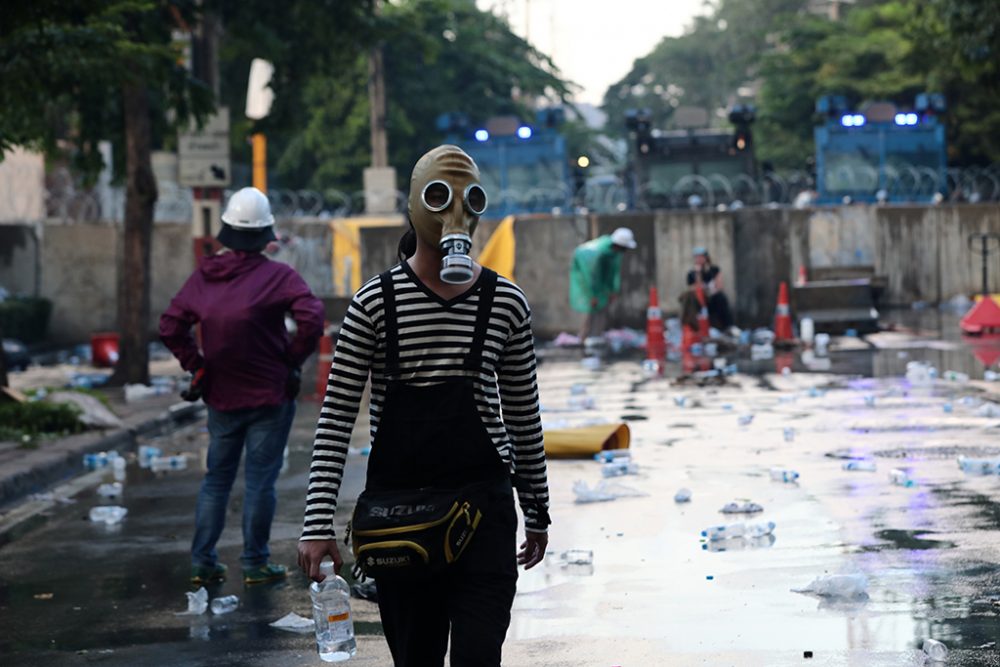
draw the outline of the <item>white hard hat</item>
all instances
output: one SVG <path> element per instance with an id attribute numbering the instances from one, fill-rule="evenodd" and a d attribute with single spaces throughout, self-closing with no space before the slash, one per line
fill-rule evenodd
<path id="1" fill-rule="evenodd" d="M 611 236 L 612 243 L 619 246 L 630 249 L 634 249 L 638 246 L 631 228 L 620 227 L 614 230 Z"/>
<path id="2" fill-rule="evenodd" d="M 263 192 L 253 187 L 244 187 L 231 196 L 222 217 L 222 221 L 231 226 L 244 230 L 257 230 L 273 226 L 274 220 L 267 197 Z"/>

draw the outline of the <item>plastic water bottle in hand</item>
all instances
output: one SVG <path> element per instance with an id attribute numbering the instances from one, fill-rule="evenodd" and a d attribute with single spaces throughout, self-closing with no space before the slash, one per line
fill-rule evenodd
<path id="1" fill-rule="evenodd" d="M 310 586 L 310 595 L 312 600 L 317 644 L 319 655 L 323 661 L 332 662 L 348 660 L 356 654 L 356 643 L 350 605 L 350 587 L 344 579 L 335 574 L 332 561 L 324 561 L 319 568 L 325 577 L 322 582 L 313 582 Z"/>

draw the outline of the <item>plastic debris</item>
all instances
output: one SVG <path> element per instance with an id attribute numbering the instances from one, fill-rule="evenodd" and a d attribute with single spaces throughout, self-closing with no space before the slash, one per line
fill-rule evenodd
<path id="1" fill-rule="evenodd" d="M 233 612 L 239 607 L 239 598 L 235 595 L 230 595 L 213 599 L 210 606 L 212 613 L 216 615 L 221 615 Z"/>
<path id="2" fill-rule="evenodd" d="M 798 472 L 788 468 L 776 467 L 772 467 L 769 471 L 771 480 L 786 483 L 796 483 L 800 476 Z"/>
<path id="3" fill-rule="evenodd" d="M 591 489 L 583 480 L 577 480 L 573 485 L 573 491 L 576 497 L 575 502 L 580 503 L 601 502 L 612 501 L 622 497 L 637 497 L 647 495 L 642 492 L 623 485 L 602 480 Z"/>
<path id="4" fill-rule="evenodd" d="M 842 465 L 842 469 L 846 471 L 855 471 L 874 472 L 878 469 L 875 461 L 867 460 L 856 460 L 845 461 Z"/>
<path id="5" fill-rule="evenodd" d="M 593 455 L 595 461 L 607 463 L 622 459 L 627 459 L 631 457 L 631 453 L 629 449 L 616 449 L 612 450 L 604 450 Z"/>
<path id="6" fill-rule="evenodd" d="M 772 534 L 776 526 L 774 522 L 768 522 L 764 523 L 751 524 L 739 523 L 713 526 L 706 529 L 701 532 L 702 537 L 712 541 L 724 540 L 743 537 L 754 538 Z"/>
<path id="7" fill-rule="evenodd" d="M 952 403 L 951 402 L 947 402 L 942 405 L 942 410 L 947 414 L 948 414 L 952 413 L 954 408 Z"/>
<path id="8" fill-rule="evenodd" d="M 686 503 L 691 501 L 692 493 L 690 489 L 685 488 L 681 488 L 675 493 L 674 498 L 675 503 Z"/>
<path id="9" fill-rule="evenodd" d="M 378 601 L 377 587 L 374 579 L 365 579 L 364 581 L 351 585 L 351 592 L 354 597 L 377 603 Z"/>
<path id="10" fill-rule="evenodd" d="M 995 418 L 1000 417 L 1000 405 L 990 402 L 986 402 L 978 408 L 975 413 L 977 417 Z"/>
<path id="11" fill-rule="evenodd" d="M 315 620 L 310 618 L 305 618 L 293 612 L 290 612 L 283 617 L 269 624 L 273 628 L 303 634 L 312 634 L 315 630 Z"/>
<path id="12" fill-rule="evenodd" d="M 893 485 L 900 486 L 907 488 L 915 486 L 915 481 L 912 479 L 907 471 L 900 469 L 892 469 L 889 473 L 889 480 Z"/>
<path id="13" fill-rule="evenodd" d="M 752 549 L 770 548 L 776 540 L 774 534 L 768 534 L 755 537 L 739 537 L 709 541 L 702 544 L 702 550 L 712 552 L 740 551 Z"/>
<path id="14" fill-rule="evenodd" d="M 129 512 L 126 508 L 119 506 L 100 506 L 92 508 L 89 512 L 89 521 L 96 523 L 103 523 L 110 526 L 120 523 Z"/>
<path id="15" fill-rule="evenodd" d="M 591 396 L 583 395 L 579 395 L 575 396 L 571 396 L 568 401 L 568 410 L 591 410 L 595 409 L 596 405 L 595 399 Z"/>
<path id="16" fill-rule="evenodd" d="M 751 360 L 766 360 L 774 357 L 774 349 L 772 344 L 769 343 L 765 344 L 757 344 L 751 345 Z"/>
<path id="17" fill-rule="evenodd" d="M 961 384 L 967 384 L 971 377 L 967 374 L 951 370 L 947 370 L 942 374 L 942 378 L 947 381 L 955 382 Z"/>
<path id="18" fill-rule="evenodd" d="M 984 380 L 988 382 L 993 382 L 1000 381 L 1000 373 L 989 370 L 985 370 L 984 373 Z"/>
<path id="19" fill-rule="evenodd" d="M 906 378 L 911 384 L 918 385 L 925 385 L 933 383 L 938 375 L 937 369 L 933 366 L 924 362 L 915 361 L 907 362 L 906 369 Z"/>
<path id="20" fill-rule="evenodd" d="M 114 498 L 122 496 L 123 487 L 120 482 L 109 483 L 101 484 L 97 489 L 97 494 L 102 497 L 109 498 Z"/>
<path id="21" fill-rule="evenodd" d="M 553 344 L 557 347 L 575 347 L 580 346 L 582 342 L 579 336 L 566 332 L 562 332 L 554 339 Z"/>
<path id="22" fill-rule="evenodd" d="M 793 592 L 828 598 L 853 599 L 867 599 L 868 579 L 862 574 L 837 574 L 820 576 L 815 579 L 805 587 L 800 589 L 792 589 Z"/>
<path id="23" fill-rule="evenodd" d="M 922 650 L 925 655 L 925 659 L 934 662 L 944 662 L 948 656 L 948 650 L 947 646 L 938 640 L 930 639 L 926 639 L 923 643 Z"/>
<path id="24" fill-rule="evenodd" d="M 876 402 L 876 395 L 868 394 L 863 397 L 866 406 L 870 407 L 874 407 Z"/>
<path id="25" fill-rule="evenodd" d="M 175 613 L 179 616 L 192 615 L 192 616 L 204 614 L 208 608 L 208 592 L 203 586 L 195 592 L 186 592 L 188 607 L 186 611 Z"/>
<path id="26" fill-rule="evenodd" d="M 560 562 L 565 565 L 593 565 L 593 551 L 582 549 L 569 549 L 559 555 Z"/>
<path id="27" fill-rule="evenodd" d="M 638 464 L 630 459 L 624 459 L 624 458 L 604 464 L 601 470 L 602 476 L 606 478 L 630 475 L 635 475 L 639 474 L 639 468 Z"/>
<path id="28" fill-rule="evenodd" d="M 153 459 L 156 458 L 161 457 L 163 452 L 159 447 L 148 445 L 141 445 L 138 449 L 138 463 L 141 468 L 149 468 Z"/>
<path id="29" fill-rule="evenodd" d="M 727 514 L 750 514 L 762 512 L 764 507 L 759 504 L 749 501 L 733 501 L 724 505 L 720 512 Z"/>
<path id="30" fill-rule="evenodd" d="M 814 352 L 816 356 L 823 357 L 827 356 L 829 349 L 830 338 L 829 334 L 823 333 L 817 333 L 814 337 Z"/>
<path id="31" fill-rule="evenodd" d="M 600 369 L 601 365 L 601 361 L 599 357 L 595 356 L 589 356 L 582 359 L 580 363 L 582 367 L 588 370 L 596 371 Z"/>
<path id="32" fill-rule="evenodd" d="M 1000 458 L 990 459 L 977 459 L 958 456 L 958 464 L 961 470 L 967 474 L 982 475 L 993 475 L 1000 474 Z"/>
<path id="33" fill-rule="evenodd" d="M 748 426 L 753 421 L 755 414 L 745 414 L 738 417 L 738 424 L 741 426 Z"/>
<path id="34" fill-rule="evenodd" d="M 150 467 L 153 472 L 158 472 L 170 470 L 184 470 L 187 466 L 187 457 L 183 454 L 166 457 L 154 457 L 150 462 Z"/>
<path id="35" fill-rule="evenodd" d="M 574 383 L 570 388 L 570 394 L 574 396 L 583 395 L 587 394 L 588 388 L 586 384 L 582 383 Z"/>
<path id="36" fill-rule="evenodd" d="M 795 436 L 796 432 L 794 428 L 790 427 L 784 427 L 783 432 L 784 442 L 792 442 L 795 440 Z"/>

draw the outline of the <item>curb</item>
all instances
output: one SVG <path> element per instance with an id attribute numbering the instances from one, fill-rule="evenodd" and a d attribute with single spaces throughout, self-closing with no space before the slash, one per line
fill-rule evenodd
<path id="1" fill-rule="evenodd" d="M 82 454 L 116 449 L 121 452 L 135 451 L 140 437 L 175 429 L 199 419 L 206 410 L 202 403 L 185 403 L 175 403 L 156 416 L 128 427 L 116 430 L 81 441 L 63 456 L 27 470 L 0 478 L 0 505 L 9 508 L 5 514 L 0 514 L 0 548 L 45 520 L 43 513 L 58 504 L 54 501 L 33 499 L 16 504 L 30 495 L 47 489 L 60 482 L 66 482 L 53 491 L 55 496 L 72 496 L 93 483 L 104 471 L 87 472 L 82 463 Z"/>

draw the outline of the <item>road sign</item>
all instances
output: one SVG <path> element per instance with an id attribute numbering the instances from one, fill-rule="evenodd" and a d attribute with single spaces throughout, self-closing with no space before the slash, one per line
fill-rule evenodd
<path id="1" fill-rule="evenodd" d="M 230 184 L 229 117 L 228 107 L 220 107 L 215 115 L 208 118 L 203 128 L 199 130 L 194 125 L 186 132 L 178 135 L 179 170 L 179 181 L 181 185 L 195 187 L 224 187 Z"/>

